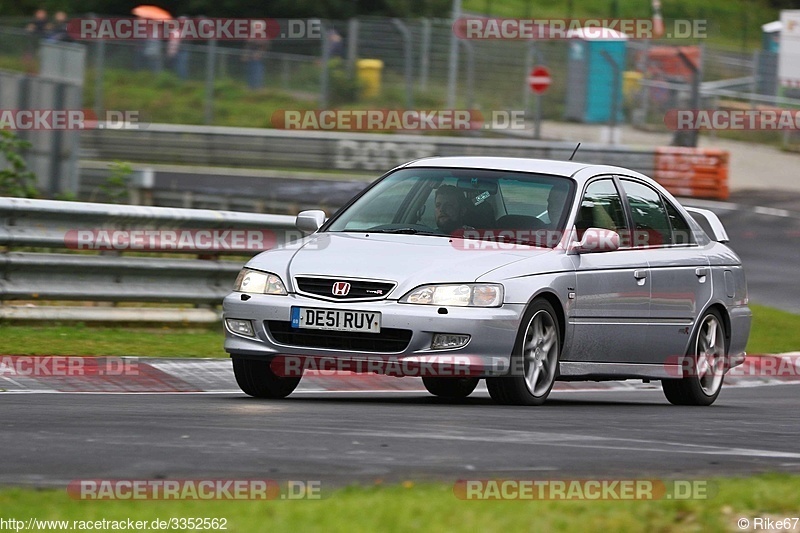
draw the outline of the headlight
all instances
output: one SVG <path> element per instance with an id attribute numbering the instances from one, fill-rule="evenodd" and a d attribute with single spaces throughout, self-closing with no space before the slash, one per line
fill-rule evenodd
<path id="1" fill-rule="evenodd" d="M 503 300 L 503 286 L 498 284 L 447 284 L 445 285 L 425 285 L 415 289 L 400 299 L 401 303 L 428 305 L 460 306 L 471 307 L 497 307 L 501 305 Z"/>
<path id="2" fill-rule="evenodd" d="M 235 282 L 234 291 L 239 292 L 258 294 L 287 295 L 286 289 L 282 281 L 277 275 L 266 272 L 262 272 L 244 268 L 239 274 Z"/>

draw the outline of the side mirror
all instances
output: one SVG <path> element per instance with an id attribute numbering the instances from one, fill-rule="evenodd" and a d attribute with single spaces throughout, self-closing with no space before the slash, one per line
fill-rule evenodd
<path id="1" fill-rule="evenodd" d="M 305 233 L 314 233 L 322 226 L 325 221 L 325 213 L 321 210 L 308 210 L 299 213 L 296 218 L 295 225 L 297 229 Z"/>
<path id="2" fill-rule="evenodd" d="M 614 251 L 620 248 L 620 237 L 618 233 L 612 230 L 591 227 L 586 230 L 580 242 L 572 244 L 570 250 L 574 253 L 580 254 L 606 252 Z"/>

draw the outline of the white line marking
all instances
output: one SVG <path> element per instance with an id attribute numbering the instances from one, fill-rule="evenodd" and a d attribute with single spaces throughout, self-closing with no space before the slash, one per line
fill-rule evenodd
<path id="1" fill-rule="evenodd" d="M 772 208 L 759 206 L 754 208 L 753 207 L 753 212 L 760 214 L 767 215 L 782 217 L 791 217 L 792 213 L 786 210 L 782 209 Z"/>
<path id="2" fill-rule="evenodd" d="M 783 209 L 761 206 L 752 206 L 735 203 L 682 197 L 678 199 L 681 204 L 688 206 L 698 207 L 712 210 L 733 211 L 749 211 L 757 214 L 785 218 L 800 218 L 800 213 Z"/>

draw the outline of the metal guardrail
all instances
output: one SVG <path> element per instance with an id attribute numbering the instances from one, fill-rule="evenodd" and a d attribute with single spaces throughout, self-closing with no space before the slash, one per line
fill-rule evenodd
<path id="1" fill-rule="evenodd" d="M 301 170 L 329 170 L 382 172 L 413 159 L 431 156 L 502 156 L 556 159 L 568 159 L 576 146 L 573 142 L 538 141 L 526 139 L 498 139 L 417 135 L 285 130 L 160 124 L 150 124 L 141 129 L 89 130 L 82 132 L 83 159 L 120 160 L 132 162 L 161 163 L 260 168 L 287 168 Z M 628 167 L 649 174 L 654 170 L 653 149 L 586 143 L 581 146 L 576 159 L 597 164 L 611 164 Z"/>
<path id="2" fill-rule="evenodd" d="M 0 302 L 13 300 L 60 301 L 160 302 L 217 305 L 230 290 L 243 262 L 222 259 L 221 254 L 253 255 L 257 250 L 229 247 L 230 241 L 206 239 L 204 247 L 189 250 L 195 257 L 176 256 L 165 257 L 166 251 L 187 252 L 184 248 L 130 246 L 123 251 L 94 246 L 93 251 L 79 249 L 75 237 L 81 230 L 86 235 L 97 235 L 101 230 L 128 235 L 131 230 L 152 231 L 151 235 L 163 236 L 167 230 L 183 231 L 183 235 L 197 235 L 197 230 L 224 236 L 226 231 L 247 230 L 255 234 L 271 233 L 278 243 L 300 234 L 294 227 L 294 217 L 234 212 L 7 198 L 0 198 Z M 122 255 L 127 252 L 137 252 L 132 255 Z"/>
<path id="3" fill-rule="evenodd" d="M 410 160 L 432 156 L 502 156 L 567 160 L 575 149 L 575 143 L 546 141 L 518 138 L 492 139 L 488 138 L 312 131 L 301 131 L 180 125 L 151 124 L 144 129 L 96 130 L 84 132 L 83 144 L 86 158 L 151 163 L 187 163 L 193 165 L 263 168 L 288 168 L 302 170 L 335 170 L 353 172 L 369 171 L 379 173 Z M 720 168 L 711 184 L 695 185 L 697 177 L 694 160 L 703 160 L 704 151 L 695 149 L 700 158 L 690 158 L 687 149 L 675 149 L 674 153 L 683 160 L 665 168 L 663 155 L 672 151 L 669 147 L 653 148 L 587 143 L 582 145 L 575 159 L 594 164 L 608 164 L 632 169 L 651 176 L 677 194 L 720 199 L 727 198 L 727 154 L 717 158 L 714 165 Z"/>

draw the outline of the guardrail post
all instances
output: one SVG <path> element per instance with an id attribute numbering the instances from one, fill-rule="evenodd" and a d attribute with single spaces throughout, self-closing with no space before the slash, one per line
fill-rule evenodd
<path id="1" fill-rule="evenodd" d="M 355 66 L 358 53 L 359 25 L 359 21 L 355 18 L 351 18 L 348 22 L 347 45 L 347 59 L 346 63 L 347 73 L 352 76 L 355 71 Z"/>
<path id="2" fill-rule="evenodd" d="M 466 55 L 467 61 L 467 108 L 471 110 L 474 105 L 474 90 L 475 64 L 473 43 L 465 40 L 461 41 L 467 53 Z"/>
<path id="3" fill-rule="evenodd" d="M 209 41 L 207 48 L 206 65 L 205 96 L 204 111 L 204 123 L 209 126 L 213 121 L 214 90 L 215 70 L 215 59 L 217 43 L 215 39 Z"/>
<path id="4" fill-rule="evenodd" d="M 700 84 L 702 76 L 701 65 L 696 65 L 679 47 L 677 51 L 679 58 L 692 73 L 690 105 L 692 109 L 700 109 Z M 686 131 L 677 131 L 673 139 L 673 145 L 678 146 L 697 147 L 698 139 L 698 131 L 695 129 Z M 698 61 L 702 64 L 702 50 Z"/>
<path id="5" fill-rule="evenodd" d="M 290 78 L 289 61 L 285 54 L 281 54 L 281 83 L 282 89 L 287 91 L 289 90 Z"/>
<path id="6" fill-rule="evenodd" d="M 611 116 L 609 122 L 609 129 L 608 144 L 617 144 L 617 131 L 619 107 L 619 86 L 621 82 L 621 67 L 606 50 L 601 50 L 600 53 L 612 69 L 612 90 L 611 95 L 612 99 L 611 112 Z"/>
<path id="7" fill-rule="evenodd" d="M 325 21 L 321 21 L 321 61 L 320 84 L 320 94 L 318 106 L 321 109 L 325 109 L 328 107 L 329 97 L 329 71 L 330 49 L 328 38 L 328 25 Z"/>
<path id="8" fill-rule="evenodd" d="M 47 195 L 52 197 L 56 194 L 65 192 L 62 181 L 62 167 L 61 163 L 62 157 L 63 141 L 64 131 L 60 129 L 56 129 L 50 132 L 51 138 L 49 176 Z M 54 90 L 53 109 L 64 109 L 66 85 L 62 82 L 54 82 Z"/>
<path id="9" fill-rule="evenodd" d="M 103 81 L 104 75 L 105 47 L 105 41 L 101 39 L 95 42 L 94 81 L 94 108 L 97 120 L 101 120 L 101 115 L 104 110 L 104 101 L 103 103 L 104 93 Z"/>
<path id="10" fill-rule="evenodd" d="M 431 22 L 427 17 L 422 20 L 422 38 L 421 40 L 419 86 L 420 90 L 427 90 L 430 64 L 430 51 L 431 29 Z"/>
<path id="11" fill-rule="evenodd" d="M 406 109 L 412 109 L 414 105 L 413 86 L 413 74 L 412 70 L 413 64 L 412 36 L 406 25 L 399 18 L 393 18 L 392 23 L 398 30 L 403 38 L 404 46 L 404 71 L 406 95 Z"/>
<path id="12" fill-rule="evenodd" d="M 461 15 L 461 0 L 453 0 L 452 9 L 452 15 L 450 37 L 450 46 L 448 70 L 448 82 L 447 105 L 447 109 L 454 109 L 456 105 L 456 97 L 459 55 L 458 38 L 452 28 Z"/>

